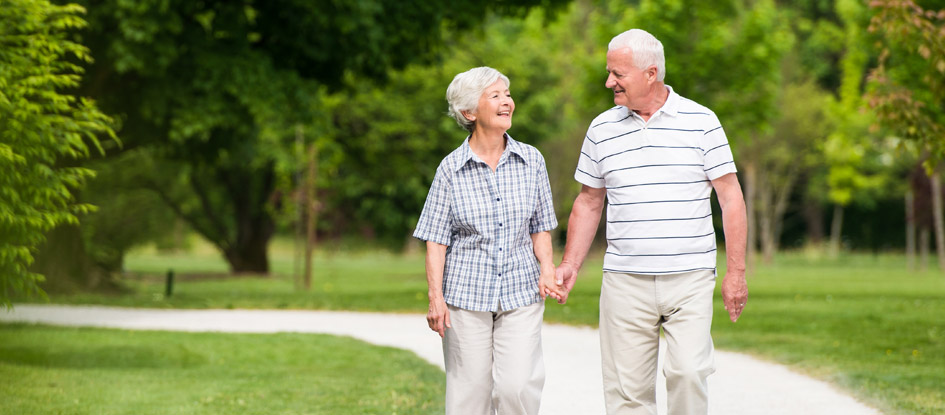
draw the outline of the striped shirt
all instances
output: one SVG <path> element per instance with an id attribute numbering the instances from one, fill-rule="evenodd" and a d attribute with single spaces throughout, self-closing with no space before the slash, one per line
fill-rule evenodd
<path id="1" fill-rule="evenodd" d="M 539 265 L 534 253 L 530 234 L 553 230 L 557 225 L 544 158 L 536 148 L 516 141 L 506 134 L 507 144 L 495 172 L 470 149 L 468 136 L 463 144 L 443 159 L 437 170 L 414 234 L 416 238 L 448 246 L 443 275 L 443 292 L 446 303 L 465 310 L 486 311 L 510 310 L 542 301 L 538 291 Z"/>
<path id="2" fill-rule="evenodd" d="M 585 138 L 575 175 L 577 181 L 592 188 L 606 188 L 607 204 L 606 234 L 608 243 L 603 265 L 604 271 L 655 275 L 679 273 L 705 269 L 716 269 L 716 245 L 710 199 L 713 188 L 710 181 L 736 171 L 731 150 L 719 120 L 711 110 L 679 95 L 668 86 L 669 95 L 663 106 L 646 122 L 638 115 L 622 106 L 613 107 L 593 120 Z"/>

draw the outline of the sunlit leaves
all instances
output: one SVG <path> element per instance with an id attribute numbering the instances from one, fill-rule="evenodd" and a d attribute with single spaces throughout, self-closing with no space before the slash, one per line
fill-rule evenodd
<path id="1" fill-rule="evenodd" d="M 8 306 L 12 295 L 42 294 L 37 284 L 43 277 L 28 270 L 34 250 L 43 240 L 43 233 L 58 225 L 77 222 L 77 215 L 92 210 L 91 206 L 75 203 L 70 191 L 80 188 L 94 173 L 89 169 L 64 166 L 67 161 L 89 156 L 89 145 L 101 152 L 99 137 L 114 137 L 110 119 L 98 111 L 93 102 L 63 93 L 66 89 L 76 88 L 82 69 L 73 62 L 90 60 L 88 50 L 83 46 L 70 40 L 67 31 L 85 26 L 80 16 L 85 10 L 75 5 L 55 6 L 44 0 L 0 0 L 0 305 Z"/>
<path id="2" fill-rule="evenodd" d="M 879 65 L 870 75 L 869 103 L 876 110 L 880 122 L 902 137 L 917 142 L 930 156 L 930 168 L 945 158 L 945 93 L 945 10 L 925 10 L 912 1 L 892 0 L 876 0 L 869 3 L 875 13 L 868 29 L 879 37 L 877 45 L 880 51 Z"/>

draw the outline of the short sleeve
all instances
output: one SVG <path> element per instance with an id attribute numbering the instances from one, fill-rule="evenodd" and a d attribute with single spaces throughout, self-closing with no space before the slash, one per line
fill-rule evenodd
<path id="1" fill-rule="evenodd" d="M 555 229 L 558 225 L 553 205 L 553 201 L 547 169 L 545 162 L 542 156 L 538 153 L 538 177 L 537 181 L 538 189 L 538 199 L 535 210 L 529 222 L 529 234 L 538 233 Z"/>
<path id="2" fill-rule="evenodd" d="M 582 147 L 574 177 L 576 181 L 593 188 L 605 188 L 605 181 L 600 171 L 598 159 L 598 151 L 593 128 L 589 128 L 585 137 Z"/>
<path id="3" fill-rule="evenodd" d="M 714 180 L 729 173 L 733 173 L 737 171 L 729 143 L 722 127 L 717 117 L 713 114 L 712 121 L 708 125 L 701 141 L 701 147 L 704 152 L 704 170 L 709 180 Z"/>
<path id="4" fill-rule="evenodd" d="M 449 246 L 451 242 L 452 213 L 451 198 L 451 173 L 444 160 L 437 170 L 415 230 L 413 236 L 418 239 Z"/>

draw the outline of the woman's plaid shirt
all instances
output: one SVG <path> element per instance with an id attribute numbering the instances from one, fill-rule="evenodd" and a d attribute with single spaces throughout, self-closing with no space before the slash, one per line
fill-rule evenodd
<path id="1" fill-rule="evenodd" d="M 495 172 L 469 148 L 469 137 L 440 163 L 413 236 L 419 239 L 448 246 L 443 277 L 444 298 L 447 304 L 470 311 L 490 311 L 509 310 L 542 301 L 538 291 L 539 265 L 533 250 L 531 234 L 552 230 L 557 226 L 545 162 L 539 151 L 531 145 L 517 142 L 506 134 L 507 144 Z"/>

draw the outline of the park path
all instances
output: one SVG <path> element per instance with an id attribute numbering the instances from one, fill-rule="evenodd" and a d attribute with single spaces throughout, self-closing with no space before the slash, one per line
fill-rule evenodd
<path id="1" fill-rule="evenodd" d="M 169 331 L 262 333 L 287 332 L 321 333 L 353 337 L 374 344 L 410 350 L 422 358 L 442 368 L 443 360 L 440 338 L 428 329 L 423 315 L 320 311 L 262 310 L 193 310 L 137 309 L 91 306 L 17 305 L 13 311 L 0 311 L 0 322 L 19 322 L 57 325 Z M 717 415 L 798 415 L 879 415 L 879 411 L 861 403 L 829 384 L 791 371 L 784 367 L 737 353 L 716 351 L 717 372 L 709 378 L 710 396 L 710 413 Z M 541 415 L 604 414 L 598 334 L 596 329 L 545 323 L 543 327 L 543 346 L 547 374 L 541 409 Z M 661 414 L 665 413 L 665 391 L 658 394 Z M 664 390 L 665 380 L 660 373 L 658 391 Z"/>

